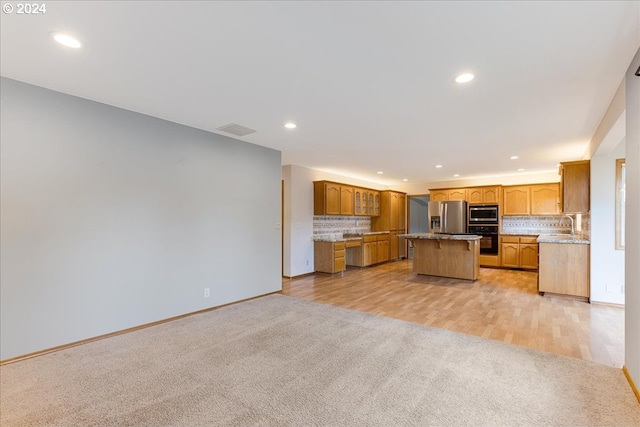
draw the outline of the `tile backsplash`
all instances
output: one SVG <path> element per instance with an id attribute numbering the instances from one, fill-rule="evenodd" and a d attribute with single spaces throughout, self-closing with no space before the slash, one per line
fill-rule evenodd
<path id="1" fill-rule="evenodd" d="M 313 233 L 314 237 L 341 238 L 344 233 L 363 233 L 371 231 L 371 217 L 346 216 L 313 216 Z"/>
<path id="2" fill-rule="evenodd" d="M 563 215 L 551 215 L 547 216 L 503 216 L 502 221 L 502 233 L 509 234 L 539 234 L 566 233 L 570 233 L 570 221 L 566 218 L 561 221 Z M 572 214 L 571 216 L 574 220 L 574 226 L 576 234 L 590 235 L 590 214 L 585 214 Z"/>

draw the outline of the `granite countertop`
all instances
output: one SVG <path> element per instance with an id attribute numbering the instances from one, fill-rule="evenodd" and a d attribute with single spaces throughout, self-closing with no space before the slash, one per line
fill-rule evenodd
<path id="1" fill-rule="evenodd" d="M 369 235 L 371 235 L 390 234 L 390 232 L 388 231 L 377 231 L 379 232 L 374 232 L 354 233 L 345 233 L 343 234 L 343 238 L 347 239 L 348 238 L 361 238 L 362 236 Z"/>
<path id="2" fill-rule="evenodd" d="M 390 231 L 380 231 L 378 232 L 351 233 L 344 233 L 342 237 L 329 237 L 321 236 L 313 237 L 312 240 L 320 242 L 338 242 L 355 241 L 362 240 L 363 236 L 372 235 L 379 235 L 390 234 Z"/>
<path id="3" fill-rule="evenodd" d="M 586 237 L 580 233 L 578 233 L 573 236 L 567 233 L 534 233 L 512 232 L 501 232 L 500 235 L 503 236 L 514 236 L 512 235 L 521 236 L 538 236 L 537 243 L 552 243 L 575 244 L 590 244 L 590 240 Z"/>
<path id="4" fill-rule="evenodd" d="M 398 237 L 413 239 L 443 240 L 459 240 L 474 241 L 481 240 L 482 236 L 475 235 L 459 234 L 446 234 L 424 233 L 414 233 L 410 234 L 406 234 L 398 235 Z"/>
<path id="5" fill-rule="evenodd" d="M 334 238 L 330 237 L 314 237 L 313 239 L 314 243 L 315 241 L 320 242 L 340 242 L 353 241 L 357 241 L 362 239 L 362 237 L 353 237 L 349 236 L 351 237 Z"/>
<path id="6" fill-rule="evenodd" d="M 583 237 L 579 235 L 572 236 L 569 234 L 540 234 L 537 240 L 538 243 L 550 243 L 573 244 L 590 244 L 590 240 Z"/>

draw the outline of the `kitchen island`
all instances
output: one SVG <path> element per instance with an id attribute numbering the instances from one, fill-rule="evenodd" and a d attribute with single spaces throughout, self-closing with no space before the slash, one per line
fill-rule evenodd
<path id="1" fill-rule="evenodd" d="M 418 274 L 472 280 L 477 280 L 479 273 L 479 242 L 482 237 L 475 235 L 457 235 L 426 233 L 414 233 L 397 236 L 411 240 L 413 247 L 413 272 Z"/>

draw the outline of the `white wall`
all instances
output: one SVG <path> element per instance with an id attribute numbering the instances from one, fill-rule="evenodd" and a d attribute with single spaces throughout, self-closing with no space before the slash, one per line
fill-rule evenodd
<path id="1" fill-rule="evenodd" d="M 615 249 L 615 192 L 616 159 L 625 158 L 625 144 L 623 138 L 611 151 L 608 144 L 602 146 L 591 160 L 591 214 L 590 291 L 590 301 L 619 304 L 624 304 L 624 295 L 621 290 L 624 283 L 625 251 Z"/>
<path id="2" fill-rule="evenodd" d="M 625 268 L 625 281 L 626 285 L 625 304 L 625 364 L 637 387 L 640 387 L 640 77 L 633 75 L 640 67 L 640 48 L 636 54 L 626 74 L 626 135 L 625 139 L 626 149 L 626 184 L 627 196 L 626 203 Z"/>
<path id="3" fill-rule="evenodd" d="M 281 169 L 285 187 L 284 204 L 285 213 L 284 236 L 284 276 L 292 277 L 314 272 L 313 257 L 313 202 L 314 194 L 313 181 L 322 180 L 327 180 L 384 191 L 384 186 L 356 179 L 294 165 L 286 165 Z"/>
<path id="4" fill-rule="evenodd" d="M 1 266 L 0 272 L 1 360 L 194 311 L 280 290 L 280 231 L 274 225 L 280 221 L 281 152 L 7 79 L 1 78 Z M 203 288 L 211 288 L 211 298 L 203 298 Z"/>

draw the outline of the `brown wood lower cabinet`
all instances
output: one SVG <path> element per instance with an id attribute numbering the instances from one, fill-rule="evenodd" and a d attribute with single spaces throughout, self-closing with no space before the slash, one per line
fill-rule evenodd
<path id="1" fill-rule="evenodd" d="M 589 244 L 561 243 L 540 243 L 540 264 L 538 290 L 541 292 L 546 292 L 584 297 L 589 298 L 590 294 L 589 275 Z"/>
<path id="2" fill-rule="evenodd" d="M 503 236 L 500 238 L 501 244 L 501 263 L 502 267 L 530 269 L 534 270 L 538 270 L 538 245 L 536 236 Z"/>
<path id="3" fill-rule="evenodd" d="M 365 267 L 376 264 L 389 261 L 390 253 L 390 234 L 383 234 L 364 235 L 362 239 L 349 241 L 346 242 L 346 264 L 350 266 Z"/>
<path id="4" fill-rule="evenodd" d="M 346 247 L 345 242 L 332 242 L 316 241 L 314 244 L 314 267 L 316 272 L 320 272 L 332 274 L 342 272 L 346 269 Z"/>

